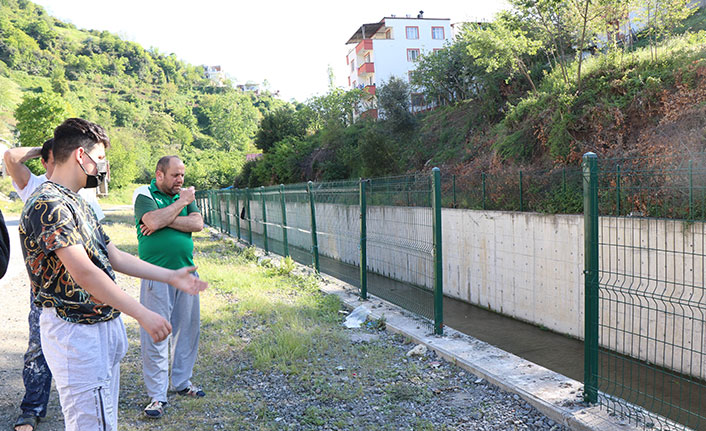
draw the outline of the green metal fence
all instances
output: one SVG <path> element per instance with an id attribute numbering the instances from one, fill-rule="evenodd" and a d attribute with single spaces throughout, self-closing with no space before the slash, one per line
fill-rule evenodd
<path id="1" fill-rule="evenodd" d="M 206 223 L 247 243 L 258 246 L 268 252 L 290 257 L 358 287 L 362 299 L 372 293 L 429 319 L 435 333 L 443 333 L 443 301 L 441 251 L 441 172 L 436 168 L 430 173 L 377 179 L 284 185 L 254 189 L 228 189 L 197 192 L 196 198 Z"/>
<path id="2" fill-rule="evenodd" d="M 447 207 L 483 210 L 512 211 L 525 211 L 549 213 L 577 214 L 582 212 L 583 197 L 582 192 L 582 175 L 580 167 L 559 167 L 551 170 L 541 169 L 523 169 L 516 167 L 506 167 L 501 173 L 476 172 L 461 175 L 447 174 L 442 178 L 443 188 L 443 206 Z"/>
<path id="3" fill-rule="evenodd" d="M 706 234 L 704 225 L 706 202 L 706 159 L 703 155 L 603 160 L 590 153 L 584 156 L 583 169 L 585 219 L 585 396 L 587 401 L 600 404 L 646 429 L 706 429 L 706 366 L 704 355 L 706 344 Z"/>

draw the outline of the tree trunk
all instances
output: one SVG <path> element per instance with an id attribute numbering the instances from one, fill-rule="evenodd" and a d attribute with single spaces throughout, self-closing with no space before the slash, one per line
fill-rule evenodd
<path id="1" fill-rule="evenodd" d="M 583 21 L 582 31 L 580 40 L 579 49 L 579 56 L 577 72 L 577 95 L 581 90 L 581 72 L 583 56 L 583 49 L 584 47 L 588 21 L 588 9 L 590 4 L 590 0 L 586 0 L 586 3 L 582 17 Z"/>

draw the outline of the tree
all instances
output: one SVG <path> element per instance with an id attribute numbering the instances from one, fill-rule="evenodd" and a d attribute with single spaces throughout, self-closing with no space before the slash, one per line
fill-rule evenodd
<path id="1" fill-rule="evenodd" d="M 243 152 L 251 149 L 251 141 L 256 132 L 260 114 L 248 96 L 234 91 L 229 91 L 224 94 L 207 95 L 202 98 L 200 106 L 205 121 L 206 131 L 214 137 L 221 145 L 221 150 Z"/>
<path id="2" fill-rule="evenodd" d="M 496 21 L 488 25 L 468 26 L 464 28 L 463 37 L 468 43 L 468 51 L 475 59 L 478 64 L 485 67 L 487 72 L 493 72 L 504 68 L 511 75 L 518 72 L 524 76 L 531 86 L 533 91 L 537 91 L 536 86 L 529 72 L 528 62 L 529 58 L 537 54 L 542 45 L 541 41 L 535 39 L 530 36 L 518 18 L 508 12 L 502 12 L 497 15 Z"/>
<path id="3" fill-rule="evenodd" d="M 344 90 L 340 88 L 330 88 L 327 94 L 320 96 L 314 96 L 307 101 L 307 104 L 313 112 L 313 125 L 315 129 L 319 129 L 325 126 L 347 126 L 353 124 L 355 114 L 359 109 L 364 98 L 369 96 L 369 94 L 360 89 Z"/>
<path id="4" fill-rule="evenodd" d="M 269 114 L 265 115 L 261 120 L 259 128 L 255 137 L 255 146 L 265 152 L 269 152 L 277 142 L 289 137 L 298 138 L 302 138 L 306 135 L 308 126 L 308 119 L 300 112 L 294 111 L 291 107 L 287 106 L 278 109 Z"/>
<path id="5" fill-rule="evenodd" d="M 29 93 L 23 96 L 22 100 L 15 110 L 14 116 L 17 121 L 16 128 L 19 134 L 19 140 L 22 146 L 41 146 L 45 141 L 53 136 L 53 130 L 66 119 L 74 115 L 72 107 L 59 95 L 53 92 L 44 92 L 39 94 Z"/>
<path id="6" fill-rule="evenodd" d="M 553 68 L 559 67 L 564 83 L 569 83 L 568 69 L 569 53 L 572 49 L 573 43 L 569 15 L 569 3 L 565 0 L 509 0 L 512 6 L 522 21 L 533 28 L 538 37 L 542 40 L 542 44 L 546 47 L 547 56 Z"/>
<path id="7" fill-rule="evenodd" d="M 428 100 L 437 100 L 443 103 L 450 103 L 469 99 L 479 95 L 482 91 L 482 82 L 485 72 L 484 68 L 478 65 L 474 58 L 469 55 L 467 42 L 460 39 L 439 51 L 421 56 L 418 60 L 416 69 L 412 73 L 412 84 L 422 89 Z"/>
<path id="8" fill-rule="evenodd" d="M 116 188 L 121 188 L 133 182 L 139 173 L 137 148 L 139 140 L 129 129 L 112 129 L 110 133 L 111 146 L 106 154 L 110 163 L 110 179 L 111 187 Z"/>
<path id="9" fill-rule="evenodd" d="M 391 125 L 393 130 L 397 132 L 405 131 L 414 126 L 415 122 L 414 116 L 410 113 L 410 88 L 408 84 L 400 78 L 392 77 L 389 81 L 383 83 L 377 92 L 378 104 L 382 114 L 387 122 Z"/>
<path id="10" fill-rule="evenodd" d="M 683 21 L 695 12 L 698 8 L 698 3 L 690 0 L 639 0 L 640 4 L 638 16 L 638 20 L 646 24 L 646 32 L 650 41 L 651 57 L 653 61 L 657 59 L 657 42 L 673 34 L 674 29 Z"/>

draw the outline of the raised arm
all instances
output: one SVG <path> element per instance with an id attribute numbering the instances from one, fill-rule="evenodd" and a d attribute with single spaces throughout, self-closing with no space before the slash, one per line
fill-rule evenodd
<path id="1" fill-rule="evenodd" d="M 171 285 L 178 289 L 190 294 L 194 295 L 206 289 L 208 284 L 191 274 L 197 267 L 185 267 L 178 270 L 173 270 L 160 267 L 144 261 L 128 253 L 120 251 L 112 242 L 107 245 L 109 259 L 113 269 L 124 274 L 140 278 L 163 282 Z"/>
<path id="2" fill-rule="evenodd" d="M 163 340 L 168 336 L 172 329 L 170 324 L 158 314 L 149 310 L 117 286 L 108 275 L 93 264 L 87 254 L 83 245 L 77 244 L 55 250 L 56 254 L 64 265 L 75 282 L 90 294 L 103 303 L 113 307 L 136 319 L 140 324 L 156 342 Z"/>
<path id="3" fill-rule="evenodd" d="M 25 188 L 31 176 L 31 172 L 27 166 L 24 163 L 30 160 L 41 156 L 41 147 L 17 147 L 6 150 L 3 157 L 7 172 L 20 190 Z"/>

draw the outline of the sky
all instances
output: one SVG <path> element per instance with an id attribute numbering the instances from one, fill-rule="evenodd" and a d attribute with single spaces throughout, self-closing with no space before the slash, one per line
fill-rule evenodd
<path id="1" fill-rule="evenodd" d="M 235 83 L 253 82 L 260 83 L 267 81 L 267 90 L 279 92 L 281 99 L 303 101 L 316 94 L 324 94 L 328 87 L 328 67 L 332 66 L 336 85 L 347 86 L 345 57 L 350 47 L 344 44 L 363 23 L 379 22 L 384 16 L 415 16 L 422 9 L 426 18 L 450 18 L 452 23 L 473 20 L 490 20 L 496 12 L 507 7 L 506 0 L 436 0 L 432 2 L 416 2 L 408 0 L 384 0 L 356 3 L 347 3 L 334 0 L 262 0 L 256 1 L 211 0 L 202 2 L 165 0 L 34 0 L 55 17 L 72 23 L 81 29 L 107 30 L 148 49 L 153 47 L 165 54 L 173 53 L 180 59 L 191 64 L 221 65 Z"/>

